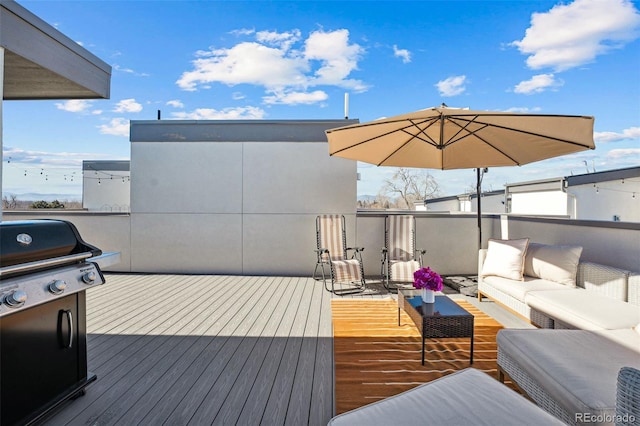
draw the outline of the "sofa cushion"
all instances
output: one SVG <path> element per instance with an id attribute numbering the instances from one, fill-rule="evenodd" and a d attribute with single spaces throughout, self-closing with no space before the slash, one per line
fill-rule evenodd
<path id="1" fill-rule="evenodd" d="M 578 246 L 560 245 L 548 245 L 536 243 L 530 243 L 525 254 L 524 267 L 524 275 L 528 276 L 557 282 L 572 287 L 576 287 L 576 277 L 578 265 L 582 251 L 582 247 Z"/>
<path id="2" fill-rule="evenodd" d="M 583 289 L 577 288 L 564 290 L 544 291 L 532 291 L 527 293 L 524 302 L 532 308 L 544 313 L 553 318 L 578 329 L 589 330 L 604 329 L 608 330 L 619 329 L 630 329 L 640 322 L 640 310 L 637 306 L 617 300 Z"/>
<path id="3" fill-rule="evenodd" d="M 618 344 L 615 340 L 609 338 L 610 333 L 619 336 L 619 330 L 597 332 L 581 330 L 526 330 L 506 329 L 500 331 L 497 336 L 499 352 L 506 353 L 512 362 L 517 363 L 517 368 L 522 369 L 542 387 L 549 396 L 574 417 L 578 413 L 594 415 L 611 415 L 615 413 L 617 372 L 624 366 L 640 367 L 640 352 Z M 628 329 L 625 339 L 632 339 L 636 347 L 640 347 L 640 336 L 632 337 L 633 331 Z"/>
<path id="4" fill-rule="evenodd" d="M 528 238 L 523 239 L 509 240 L 499 240 L 489 239 L 487 253 L 482 269 L 481 275 L 486 276 L 498 276 L 515 280 L 523 280 L 524 258 L 529 242 Z"/>
<path id="5" fill-rule="evenodd" d="M 535 278 L 525 276 L 522 282 L 496 276 L 483 277 L 483 283 L 487 284 L 504 293 L 524 303 L 526 294 L 531 291 L 544 290 L 566 290 L 567 287 L 556 282 Z"/>
<path id="6" fill-rule="evenodd" d="M 509 424 L 532 425 L 560 425 L 564 424 L 534 404 L 488 375 L 476 369 L 468 368 L 414 388 L 402 393 L 339 415 L 329 421 L 329 426 L 386 425 L 403 425 L 412 426 L 417 424 L 448 425 L 472 424 L 477 425 L 502 425 Z"/>

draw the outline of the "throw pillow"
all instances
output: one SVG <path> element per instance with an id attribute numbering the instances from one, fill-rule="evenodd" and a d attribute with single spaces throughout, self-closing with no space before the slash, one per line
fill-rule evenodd
<path id="1" fill-rule="evenodd" d="M 486 276 L 493 275 L 515 280 L 523 280 L 524 260 L 525 255 L 529 242 L 529 238 L 512 240 L 489 240 L 487 254 L 482 268 L 481 275 Z"/>
<path id="2" fill-rule="evenodd" d="M 539 278 L 560 283 L 572 287 L 576 287 L 576 278 L 578 265 L 583 248 L 581 246 L 559 245 L 547 245 L 536 243 L 530 243 L 525 258 L 525 265 L 524 274 L 532 277 Z"/>

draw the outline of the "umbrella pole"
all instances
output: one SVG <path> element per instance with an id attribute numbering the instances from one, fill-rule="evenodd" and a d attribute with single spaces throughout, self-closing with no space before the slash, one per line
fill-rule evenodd
<path id="1" fill-rule="evenodd" d="M 482 236 L 481 213 L 481 172 L 480 168 L 476 168 L 477 178 L 477 183 L 476 187 L 477 195 L 477 216 L 478 238 L 478 250 L 482 249 Z"/>

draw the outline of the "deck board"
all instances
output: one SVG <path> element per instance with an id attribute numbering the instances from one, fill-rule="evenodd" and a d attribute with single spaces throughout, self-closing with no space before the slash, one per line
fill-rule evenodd
<path id="1" fill-rule="evenodd" d="M 106 274 L 107 284 L 87 290 L 88 369 L 98 375 L 98 380 L 86 389 L 86 395 L 66 405 L 54 416 L 47 421 L 48 425 L 186 425 L 217 424 L 256 425 L 326 425 L 335 411 L 334 388 L 333 335 L 331 317 L 331 299 L 338 297 L 324 290 L 322 282 L 302 277 L 266 277 L 187 275 Z M 364 292 L 343 297 L 365 299 L 390 297 L 379 282 L 373 281 Z M 520 325 L 491 303 L 479 303 L 471 297 L 470 302 L 489 313 L 506 318 L 512 326 Z"/>
<path id="2" fill-rule="evenodd" d="M 197 424 L 261 424 L 276 425 L 295 420 L 296 424 L 325 425 L 333 413 L 333 353 L 326 344 L 327 316 L 330 322 L 330 296 L 322 290 L 322 284 L 308 278 L 179 275 L 106 274 L 107 284 L 87 291 L 87 321 L 89 370 L 98 374 L 98 380 L 86 389 L 86 395 L 66 405 L 46 423 L 52 425 L 114 424 L 121 425 L 158 424 L 178 425 Z"/>

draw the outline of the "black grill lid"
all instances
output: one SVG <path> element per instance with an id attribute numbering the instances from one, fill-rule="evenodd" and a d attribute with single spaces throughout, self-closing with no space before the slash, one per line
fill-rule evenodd
<path id="1" fill-rule="evenodd" d="M 69 221 L 44 219 L 42 220 L 16 221 L 6 221 L 0 222 L 0 267 L 4 267 L 83 253 L 91 253 L 86 257 L 92 257 L 102 254 L 101 250 L 83 241 L 74 225 Z"/>

